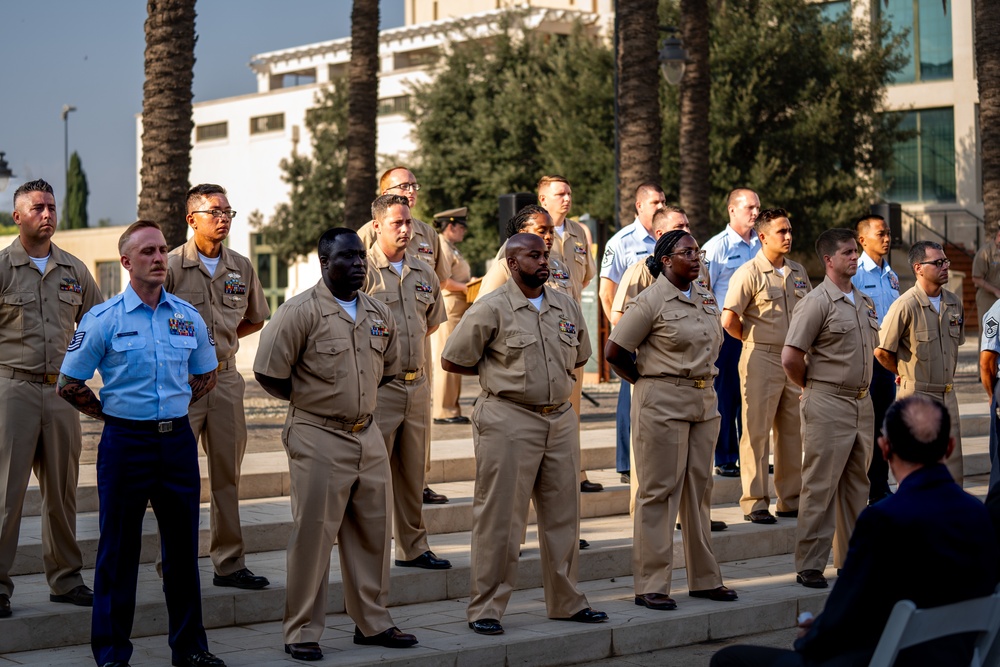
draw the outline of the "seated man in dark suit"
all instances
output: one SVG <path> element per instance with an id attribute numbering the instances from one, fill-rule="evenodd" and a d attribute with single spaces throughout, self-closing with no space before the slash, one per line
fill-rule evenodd
<path id="1" fill-rule="evenodd" d="M 721 650 L 712 658 L 711 667 L 859 667 L 868 665 L 895 602 L 909 598 L 920 608 L 934 607 L 992 594 L 1000 574 L 1000 548 L 984 503 L 964 492 L 953 480 L 943 461 L 953 450 L 948 413 L 938 401 L 916 394 L 893 404 L 887 412 L 878 445 L 899 485 L 895 495 L 867 508 L 860 516 L 852 537 L 846 562 L 820 617 L 801 623 L 802 630 L 793 650 L 751 646 L 732 646 Z M 966 637 L 949 637 L 901 651 L 895 666 L 933 665 L 937 667 L 970 664 L 973 643 Z"/>

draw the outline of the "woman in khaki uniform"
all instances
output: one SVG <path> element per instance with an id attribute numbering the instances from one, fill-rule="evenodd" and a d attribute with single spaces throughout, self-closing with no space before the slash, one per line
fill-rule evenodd
<path id="1" fill-rule="evenodd" d="M 634 516 L 633 570 L 636 605 L 658 610 L 676 609 L 676 602 L 669 597 L 673 562 L 673 530 L 679 514 L 685 531 L 684 547 L 690 596 L 720 601 L 737 600 L 736 592 L 722 585 L 721 573 L 712 550 L 710 538 L 711 469 L 720 423 L 713 378 L 717 371 L 714 364 L 723 340 L 719 308 L 711 292 L 694 283 L 699 276 L 701 252 L 691 234 L 677 229 L 659 237 L 653 255 L 645 260 L 656 282 L 631 301 L 605 347 L 605 357 L 620 376 L 634 385 L 632 409 L 634 469 L 638 482 Z"/>

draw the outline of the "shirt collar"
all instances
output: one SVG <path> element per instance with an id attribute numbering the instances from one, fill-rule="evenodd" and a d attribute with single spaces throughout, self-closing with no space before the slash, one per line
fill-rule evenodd
<path id="1" fill-rule="evenodd" d="M 732 226 L 727 224 L 726 228 L 727 238 L 729 239 L 730 245 L 737 245 L 741 243 L 747 243 Z M 749 246 L 753 249 L 759 242 L 759 240 L 752 231 Z"/>
<path id="2" fill-rule="evenodd" d="M 860 268 L 868 272 L 883 274 L 891 272 L 891 268 L 887 256 L 883 258 L 883 267 L 879 267 L 871 257 L 865 252 L 863 252 L 859 261 Z"/>
<path id="3" fill-rule="evenodd" d="M 637 216 L 632 224 L 634 234 L 639 240 L 644 242 L 647 238 L 655 244 L 656 239 L 641 223 Z"/>
<path id="4" fill-rule="evenodd" d="M 837 287 L 827 275 L 821 284 L 821 287 L 826 290 L 833 301 L 840 299 L 847 300 L 846 295 L 838 286 Z M 859 304 L 858 290 L 852 285 L 852 293 L 855 293 L 855 302 L 852 307 L 857 308 Z"/>
<path id="5" fill-rule="evenodd" d="M 139 307 L 145 305 L 134 290 L 130 282 L 128 282 L 123 293 L 123 302 L 127 312 L 132 312 Z M 165 289 L 161 287 L 160 299 L 157 305 L 158 306 L 168 301 L 167 297 L 168 293 Z"/>

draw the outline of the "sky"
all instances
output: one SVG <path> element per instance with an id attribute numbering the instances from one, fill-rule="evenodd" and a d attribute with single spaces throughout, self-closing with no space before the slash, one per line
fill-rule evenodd
<path id="1" fill-rule="evenodd" d="M 78 109 L 68 115 L 69 152 L 79 152 L 90 190 L 88 211 L 91 225 L 103 218 L 117 225 L 133 222 L 137 201 L 136 115 L 141 113 L 144 65 L 146 3 L 140 0 L 33 0 L 26 2 L 0 0 L 0 148 L 15 176 L 0 197 L 0 216 L 13 209 L 11 198 L 16 187 L 25 181 L 42 177 L 53 185 L 60 211 L 65 192 L 63 106 L 69 104 Z M 255 54 L 349 36 L 351 0 L 197 0 L 197 39 L 194 75 L 194 103 L 256 92 L 256 78 L 247 65 Z M 403 0 L 380 0 L 382 29 L 403 25 Z"/>

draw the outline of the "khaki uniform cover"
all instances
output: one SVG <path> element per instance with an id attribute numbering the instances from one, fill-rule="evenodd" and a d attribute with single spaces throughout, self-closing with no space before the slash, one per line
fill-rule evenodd
<path id="1" fill-rule="evenodd" d="M 1000 288 L 1000 248 L 995 243 L 990 242 L 975 254 L 972 269 L 972 277 L 980 278 L 990 285 Z M 976 302 L 980 327 L 983 318 L 992 305 L 997 301 L 997 297 L 981 288 L 977 288 L 976 295 Z"/>
<path id="2" fill-rule="evenodd" d="M 959 346 L 965 342 L 964 327 L 964 309 L 960 298 L 952 292 L 942 288 L 940 313 L 934 311 L 926 294 L 919 286 L 915 285 L 894 302 L 883 320 L 879 347 L 897 355 L 900 384 L 897 394 L 897 400 L 915 394 L 923 394 L 939 401 L 948 409 L 951 421 L 951 435 L 955 440 L 955 448 L 946 463 L 955 481 L 961 485 L 964 479 L 959 407 L 953 385 Z"/>
<path id="3" fill-rule="evenodd" d="M 506 261 L 506 240 L 496 255 L 493 263 L 482 280 L 476 300 L 505 285 L 512 275 Z M 549 263 L 550 274 L 546 284 L 559 292 L 573 297 L 574 293 L 569 273 L 563 260 L 550 252 Z"/>
<path id="4" fill-rule="evenodd" d="M 757 510 L 768 511 L 770 503 L 768 468 L 773 428 L 774 450 L 774 479 L 778 512 L 790 512 L 798 510 L 801 487 L 802 447 L 799 409 L 801 390 L 787 378 L 781 363 L 781 353 L 794 307 L 812 289 L 804 266 L 785 258 L 784 276 L 775 269 L 760 250 L 754 258 L 737 269 L 730 280 L 724 306 L 742 319 L 743 344 L 739 365 L 741 387 L 743 432 L 740 442 L 740 469 L 742 485 L 741 509 L 746 516 Z"/>
<path id="5" fill-rule="evenodd" d="M 471 554 L 471 593 L 467 616 L 469 621 L 501 618 L 516 584 L 520 537 L 526 523 L 529 498 L 535 500 L 547 614 L 553 618 L 566 618 L 590 606 L 577 585 L 579 521 L 579 420 L 567 402 L 580 366 L 591 356 L 590 340 L 578 304 L 545 285 L 541 311 L 536 311 L 513 280 L 472 305 L 446 344 L 442 357 L 460 366 L 477 367 L 482 391 L 472 415 L 476 467 Z"/>
<path id="6" fill-rule="evenodd" d="M 271 313 L 260 282 L 249 259 L 223 246 L 214 277 L 200 261 L 196 242 L 192 239 L 170 252 L 168 259 L 168 275 L 165 289 L 195 306 L 204 320 L 214 341 L 219 364 L 217 388 L 189 407 L 189 417 L 195 438 L 200 439 L 207 456 L 209 478 L 211 490 L 210 553 L 216 573 L 225 576 L 245 568 L 244 550 L 239 511 L 239 488 L 241 467 L 246 448 L 247 436 L 244 407 L 245 381 L 236 367 L 235 355 L 240 346 L 236 331 L 243 319 L 255 324 L 264 321 Z"/>
<path id="7" fill-rule="evenodd" d="M 384 439 L 390 462 L 393 496 L 393 521 L 396 558 L 400 560 L 412 560 L 429 550 L 422 514 L 422 493 L 425 485 L 426 451 L 430 425 L 430 388 L 425 373 L 428 329 L 445 321 L 446 316 L 437 277 L 427 264 L 416 259 L 409 253 L 404 253 L 402 276 L 395 271 L 379 246 L 375 244 L 369 249 L 367 278 L 362 291 L 386 304 L 392 312 L 398 327 L 401 372 L 397 378 L 379 388 L 375 418 Z"/>
<path id="8" fill-rule="evenodd" d="M 380 431 L 372 421 L 380 378 L 399 373 L 396 325 L 386 305 L 358 292 L 356 321 L 352 321 L 322 282 L 283 304 L 263 329 L 253 371 L 276 378 L 291 378 L 291 399 L 281 439 L 288 455 L 293 526 L 287 551 L 287 585 L 283 629 L 285 643 L 315 642 L 322 636 L 327 611 L 330 556 L 335 540 L 339 548 L 346 611 L 366 636 L 373 636 L 395 625 L 388 611 L 390 475 L 388 457 Z"/>
<path id="9" fill-rule="evenodd" d="M 15 588 L 9 572 L 15 560 L 24 499 L 33 469 L 42 495 L 41 518 L 44 570 L 51 593 L 62 596 L 83 583 L 81 575 L 82 555 L 76 540 L 76 496 L 81 446 L 80 414 L 56 393 L 56 382 L 66 349 L 82 316 L 104 298 L 83 262 L 52 244 L 44 276 L 39 272 L 17 238 L 0 253 L 0 405 L 4 411 L 0 423 L 0 515 L 0 592 L 10 596 Z"/>
<path id="10" fill-rule="evenodd" d="M 466 293 L 458 291 L 441 290 L 447 319 L 432 335 L 432 355 L 430 365 L 438 367 L 442 351 L 448 338 L 470 305 L 466 299 Z M 433 399 L 432 404 L 435 408 L 434 417 L 440 419 L 461 416 L 461 410 L 458 403 L 460 396 L 462 378 L 459 374 L 448 373 L 436 368 L 433 385 Z M 467 283 L 471 277 L 471 270 L 469 264 L 456 246 L 450 243 L 443 235 L 439 235 L 440 245 L 444 261 L 450 264 L 449 273 L 452 280 L 461 283 Z"/>
<path id="11" fill-rule="evenodd" d="M 804 456 L 795 553 L 796 572 L 811 569 L 822 571 L 826 568 L 832 545 L 835 567 L 841 567 L 846 559 L 848 544 L 857 518 L 866 505 L 869 485 L 867 471 L 873 448 L 873 408 L 867 394 L 872 375 L 873 353 L 878 341 L 877 315 L 872 300 L 856 288 L 852 288 L 854 305 L 828 277 L 820 285 L 804 297 L 794 309 L 785 344 L 806 352 L 806 384 L 800 405 Z"/>
<path id="12" fill-rule="evenodd" d="M 713 455 L 720 424 L 713 379 L 717 372 L 714 364 L 723 340 L 718 305 L 711 292 L 693 284 L 688 298 L 662 275 L 648 288 L 636 297 L 610 335 L 610 340 L 629 352 L 635 352 L 640 378 L 634 387 L 631 418 L 633 426 L 633 477 L 639 479 L 634 511 L 633 548 L 633 573 L 635 594 L 670 594 L 673 564 L 673 533 L 679 514 L 684 530 L 683 543 L 689 590 L 713 589 L 722 585 L 721 571 L 713 554 L 710 535 Z"/>

